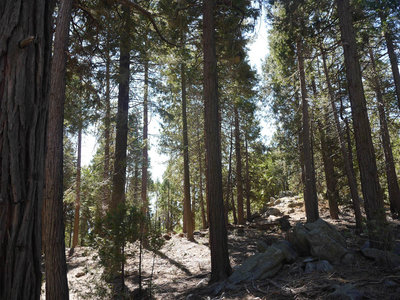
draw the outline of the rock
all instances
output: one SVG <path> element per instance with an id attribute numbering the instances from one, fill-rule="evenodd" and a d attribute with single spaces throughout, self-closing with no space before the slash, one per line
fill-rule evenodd
<path id="1" fill-rule="evenodd" d="M 307 262 L 305 268 L 305 273 L 319 272 L 323 272 L 327 273 L 333 271 L 333 267 L 328 261 L 324 260 L 319 260 L 321 261 L 311 262 Z"/>
<path id="2" fill-rule="evenodd" d="M 74 276 L 77 278 L 79 278 L 85 275 L 85 273 L 83 272 L 79 272 Z"/>
<path id="3" fill-rule="evenodd" d="M 194 230 L 193 235 L 201 237 L 205 237 L 207 235 L 203 232 L 197 231 L 195 231 Z"/>
<path id="4" fill-rule="evenodd" d="M 352 253 L 348 253 L 344 255 L 341 259 L 341 263 L 345 265 L 353 265 L 355 261 L 355 255 Z"/>
<path id="5" fill-rule="evenodd" d="M 361 252 L 364 256 L 368 258 L 373 259 L 378 263 L 380 264 L 384 264 L 391 267 L 396 267 L 400 266 L 400 256 L 394 253 L 389 251 L 385 251 L 373 248 L 366 247 L 361 249 Z"/>
<path id="6" fill-rule="evenodd" d="M 280 223 L 281 230 L 286 232 L 286 231 L 290 230 L 291 226 L 289 221 L 287 220 L 291 217 L 286 215 L 278 219 L 279 225 Z"/>
<path id="7" fill-rule="evenodd" d="M 290 191 L 281 191 L 279 194 L 279 198 L 286 197 L 293 197 L 294 195 L 294 193 Z"/>
<path id="8" fill-rule="evenodd" d="M 172 237 L 168 234 L 164 234 L 163 237 L 165 240 L 170 240 L 171 238 Z"/>
<path id="9" fill-rule="evenodd" d="M 292 207 L 289 211 L 288 209 L 288 214 L 291 214 L 295 212 L 295 211 Z"/>
<path id="10" fill-rule="evenodd" d="M 243 264 L 236 268 L 232 275 L 228 279 L 229 285 L 233 286 L 238 283 L 245 281 L 250 281 L 260 279 L 265 279 L 273 276 L 281 269 L 283 261 L 285 260 L 285 254 L 279 249 L 275 247 L 270 247 L 263 253 L 257 253 L 244 261 Z"/>
<path id="11" fill-rule="evenodd" d="M 241 225 L 239 225 L 238 229 L 237 227 L 235 231 L 236 235 L 241 236 L 243 236 L 245 233 L 244 227 Z"/>
<path id="12" fill-rule="evenodd" d="M 258 240 L 256 245 L 257 249 L 258 252 L 262 253 L 266 251 L 268 249 L 269 245 L 263 241 L 262 240 Z"/>
<path id="13" fill-rule="evenodd" d="M 276 200 L 274 197 L 270 197 L 270 203 L 274 203 Z"/>
<path id="14" fill-rule="evenodd" d="M 265 217 L 272 216 L 270 215 L 277 216 L 281 216 L 283 215 L 281 211 L 279 209 L 272 207 L 271 207 L 267 209 L 264 214 Z"/>
<path id="15" fill-rule="evenodd" d="M 341 235 L 333 226 L 319 218 L 316 222 L 303 225 L 299 223 L 294 227 L 293 231 L 289 236 L 296 249 L 303 255 L 311 255 L 323 260 L 327 260 L 332 263 L 340 260 L 347 252 L 345 240 Z"/>
<path id="16" fill-rule="evenodd" d="M 351 284 L 345 284 L 343 285 L 336 285 L 334 286 L 335 290 L 334 292 L 328 295 L 326 299 L 331 300 L 360 300 L 363 298 L 363 294 L 359 291 Z"/>
<path id="17" fill-rule="evenodd" d="M 179 233 L 178 236 L 182 238 L 185 236 L 184 233 Z"/>
<path id="18" fill-rule="evenodd" d="M 398 285 L 397 283 L 391 280 L 387 279 L 384 281 L 384 283 L 385 287 L 392 288 L 397 287 Z"/>
<path id="19" fill-rule="evenodd" d="M 285 240 L 281 240 L 271 245 L 271 247 L 273 247 L 282 251 L 285 257 L 285 262 L 288 263 L 292 263 L 297 259 L 298 255 L 296 251 L 295 251 L 290 243 L 291 242 L 289 242 Z"/>
<path id="20" fill-rule="evenodd" d="M 279 225 L 279 223 L 277 220 L 273 221 L 272 220 L 273 218 L 269 219 L 260 219 L 250 225 L 253 229 L 254 228 L 262 230 L 267 230 L 275 226 Z"/>
<path id="21" fill-rule="evenodd" d="M 303 202 L 292 202 L 287 205 L 289 208 L 301 207 L 303 206 Z"/>

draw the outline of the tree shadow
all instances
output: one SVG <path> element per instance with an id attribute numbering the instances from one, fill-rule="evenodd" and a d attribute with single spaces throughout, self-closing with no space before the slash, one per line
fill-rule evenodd
<path id="1" fill-rule="evenodd" d="M 186 275 L 191 276 L 193 275 L 190 270 L 185 267 L 184 265 L 177 261 L 172 259 L 162 252 L 158 250 L 153 250 L 154 253 L 160 257 L 166 260 L 171 264 L 175 266 L 184 272 Z"/>

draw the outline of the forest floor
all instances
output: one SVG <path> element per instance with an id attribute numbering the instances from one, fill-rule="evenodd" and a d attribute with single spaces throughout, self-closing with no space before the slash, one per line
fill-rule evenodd
<path id="1" fill-rule="evenodd" d="M 294 263 L 283 265 L 282 269 L 273 278 L 239 284 L 232 290 L 228 290 L 218 295 L 212 295 L 212 289 L 208 285 L 210 270 L 210 254 L 207 231 L 197 231 L 195 237 L 195 242 L 189 242 L 183 235 L 171 234 L 171 239 L 167 240 L 161 250 L 156 253 L 144 250 L 142 272 L 143 286 L 151 290 L 153 299 L 319 299 L 329 299 L 328 295 L 332 293 L 338 285 L 350 284 L 363 296 L 345 299 L 400 299 L 400 269 L 381 265 L 364 257 L 359 250 L 367 240 L 365 235 L 358 236 L 354 234 L 355 225 L 350 208 L 341 207 L 340 220 L 329 219 L 329 209 L 322 205 L 320 212 L 322 218 L 336 227 L 346 239 L 348 248 L 354 253 L 354 261 L 350 264 L 333 264 L 333 271 L 306 273 L 304 269 L 306 257 L 298 257 Z M 74 255 L 67 258 L 70 299 L 108 299 L 109 288 L 101 279 L 102 268 L 99 263 L 97 252 L 89 247 L 76 248 Z M 228 232 L 230 260 L 232 267 L 238 266 L 247 258 L 258 252 L 257 248 L 260 240 L 269 245 L 278 240 L 285 238 L 285 233 L 277 225 L 265 230 L 256 229 L 251 223 L 242 227 L 231 225 Z M 290 215 L 289 220 L 292 226 L 298 222 L 306 222 L 302 200 L 297 197 L 285 197 L 275 201 L 274 208 L 278 208 L 284 215 Z M 126 249 L 128 256 L 125 272 L 127 288 L 131 291 L 137 289 L 139 280 L 138 261 L 138 245 L 132 245 Z M 395 237 L 400 246 L 400 222 L 389 219 L 395 231 Z"/>

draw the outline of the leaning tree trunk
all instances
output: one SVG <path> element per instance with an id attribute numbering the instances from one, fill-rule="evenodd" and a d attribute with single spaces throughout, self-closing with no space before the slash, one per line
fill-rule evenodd
<path id="1" fill-rule="evenodd" d="M 47 97 L 50 69 L 51 42 L 53 2 L 40 0 L 3 0 L 0 6 L 0 73 L 0 234 L 0 299 L 39 299 L 41 287 L 41 243 L 42 237 L 41 228 L 44 175 L 47 110 Z"/>
<path id="2" fill-rule="evenodd" d="M 375 59 L 374 57 L 372 48 L 369 49 L 369 54 L 372 66 L 373 76 L 374 81 L 373 86 L 375 90 L 379 115 L 380 125 L 380 129 L 383 147 L 385 158 L 385 165 L 388 187 L 390 206 L 391 212 L 398 216 L 400 212 L 400 191 L 397 178 L 393 156 L 385 110 L 385 105 L 383 97 L 381 90 L 381 85 L 378 73 L 376 69 Z"/>
<path id="3" fill-rule="evenodd" d="M 308 102 L 306 85 L 305 80 L 304 62 L 302 44 L 301 38 L 299 38 L 296 45 L 297 47 L 298 65 L 300 77 L 300 81 L 302 105 L 302 118 L 303 122 L 302 139 L 302 144 L 304 164 L 304 197 L 307 222 L 314 222 L 319 218 L 317 194 L 316 189 L 315 174 L 310 136 L 309 114 L 308 109 Z"/>
<path id="4" fill-rule="evenodd" d="M 326 56 L 325 51 L 321 46 L 321 52 L 323 64 L 323 68 L 326 80 L 331 106 L 333 113 L 336 131 L 338 137 L 340 148 L 341 153 L 343 158 L 345 170 L 348 181 L 349 186 L 352 199 L 353 208 L 355 213 L 356 227 L 356 232 L 361 234 L 362 230 L 362 218 L 360 206 L 360 201 L 358 193 L 357 183 L 353 166 L 352 162 L 349 158 L 349 154 L 352 148 L 346 148 L 346 143 L 343 131 L 340 124 L 339 115 L 335 103 L 335 99 L 334 92 L 332 87 L 328 68 L 326 62 Z"/>
<path id="5" fill-rule="evenodd" d="M 204 67 L 204 107 L 205 129 L 205 142 L 207 166 L 207 196 L 209 199 L 209 222 L 210 226 L 209 235 L 211 255 L 211 277 L 210 282 L 215 282 L 226 279 L 230 275 L 232 271 L 229 260 L 227 237 L 227 232 L 224 215 L 224 211 L 222 183 L 221 147 L 220 138 L 218 91 L 217 68 L 217 61 L 215 45 L 215 21 L 214 17 L 216 2 L 215 0 L 208 0 L 203 3 L 203 45 Z"/>
<path id="6" fill-rule="evenodd" d="M 183 214 L 184 223 L 186 226 L 187 239 L 190 241 L 194 241 L 193 230 L 194 232 L 194 227 L 192 215 L 190 192 L 190 184 L 189 161 L 189 153 L 188 134 L 187 117 L 186 106 L 187 102 L 186 93 L 186 73 L 184 62 L 181 65 L 181 81 L 182 119 L 182 139 L 183 143 L 184 173 L 184 216 Z"/>
<path id="7" fill-rule="evenodd" d="M 360 172 L 362 189 L 363 193 L 368 224 L 369 238 L 372 247 L 383 248 L 387 245 L 388 240 L 386 218 L 383 203 L 383 196 L 379 182 L 377 170 L 375 153 L 372 141 L 370 124 L 368 118 L 366 102 L 364 93 L 361 73 L 356 46 L 356 39 L 352 21 L 351 10 L 349 0 L 336 0 L 340 26 L 348 86 L 353 122 L 358 160 Z"/>
<path id="8" fill-rule="evenodd" d="M 245 221 L 244 220 L 244 208 L 243 191 L 242 168 L 241 150 L 240 135 L 240 130 L 238 108 L 236 104 L 234 106 L 235 129 L 235 143 L 236 165 L 236 177 L 237 199 L 238 225 L 244 225 Z"/>
<path id="9" fill-rule="evenodd" d="M 387 48 L 387 50 L 391 66 L 392 72 L 395 87 L 395 91 L 397 98 L 397 102 L 400 109 L 400 74 L 398 66 L 398 61 L 393 41 L 393 36 L 390 29 L 388 28 L 388 24 L 386 24 L 387 21 L 385 16 L 381 13 L 380 16 L 381 26 L 384 27 L 384 36 Z"/>
<path id="10" fill-rule="evenodd" d="M 65 253 L 65 232 L 63 206 L 63 129 L 65 94 L 66 52 L 68 44 L 68 37 L 69 25 L 71 17 L 72 0 L 65 0 L 60 3 L 60 8 L 58 13 L 54 45 L 54 53 L 52 61 L 49 97 L 49 107 L 47 129 L 47 143 L 45 166 L 45 184 L 43 210 L 42 214 L 43 218 L 43 224 L 42 228 L 45 259 L 46 289 L 46 299 L 69 299 L 66 258 Z"/>

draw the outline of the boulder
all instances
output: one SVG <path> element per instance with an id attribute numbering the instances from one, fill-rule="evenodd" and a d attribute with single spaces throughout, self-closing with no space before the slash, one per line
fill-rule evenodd
<path id="1" fill-rule="evenodd" d="M 389 251 L 385 251 L 373 248 L 365 247 L 361 249 L 361 253 L 366 257 L 375 260 L 377 263 L 391 267 L 396 267 L 400 266 L 400 256 L 394 253 Z"/>
<path id="2" fill-rule="evenodd" d="M 307 262 L 305 268 L 305 273 L 311 273 L 315 272 L 326 273 L 333 271 L 333 267 L 328 261 L 324 260 L 319 260 L 321 261 L 317 261 Z"/>
<path id="3" fill-rule="evenodd" d="M 297 259 L 298 255 L 296 251 L 294 249 L 292 245 L 288 241 L 284 240 L 281 240 L 271 245 L 271 247 L 273 247 L 282 251 L 285 257 L 285 262 L 288 263 L 292 263 Z"/>
<path id="4" fill-rule="evenodd" d="M 269 245 L 265 242 L 261 240 L 258 240 L 256 244 L 257 250 L 258 252 L 262 253 L 266 251 L 268 249 Z"/>
<path id="5" fill-rule="evenodd" d="M 343 256 L 348 253 L 346 246 L 345 240 L 335 228 L 335 227 L 319 218 L 316 222 L 303 225 L 298 222 L 290 235 L 290 239 L 298 251 L 303 255 L 311 255 L 323 260 L 327 260 L 332 263 L 340 261 Z"/>
<path id="6" fill-rule="evenodd" d="M 274 276 L 281 268 L 283 263 L 286 258 L 284 253 L 276 247 L 271 246 L 263 253 L 257 253 L 244 261 L 243 264 L 236 268 L 236 269 L 228 279 L 229 285 L 234 285 L 244 281 L 250 281 L 254 280 L 263 279 Z"/>
<path id="7" fill-rule="evenodd" d="M 272 216 L 270 215 L 277 216 L 281 216 L 283 215 L 281 211 L 279 209 L 272 207 L 271 207 L 267 209 L 264 214 L 265 217 Z"/>

